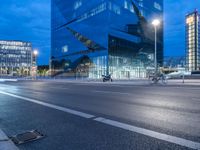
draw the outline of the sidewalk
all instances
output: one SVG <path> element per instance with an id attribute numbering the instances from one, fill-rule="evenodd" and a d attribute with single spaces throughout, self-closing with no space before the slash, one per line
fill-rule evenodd
<path id="1" fill-rule="evenodd" d="M 0 129 L 0 150 L 19 150 L 10 139 L 6 136 L 4 132 Z"/>

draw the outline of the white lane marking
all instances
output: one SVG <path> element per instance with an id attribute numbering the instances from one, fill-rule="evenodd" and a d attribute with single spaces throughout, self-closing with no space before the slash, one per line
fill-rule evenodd
<path id="1" fill-rule="evenodd" d="M 87 119 L 95 117 L 94 115 L 89 114 L 74 110 L 59 106 L 51 104 L 45 102 L 41 102 L 41 101 L 25 97 L 16 95 L 14 94 L 9 93 L 1 91 L 0 90 L 0 94 L 2 94 L 6 95 L 20 99 L 34 103 L 44 106 L 58 110 L 69 113 L 75 115 L 82 117 L 87 118 Z"/>
<path id="2" fill-rule="evenodd" d="M 36 100 L 29 98 L 24 97 L 9 93 L 1 91 L 0 90 L 0 94 L 2 94 L 17 98 L 27 101 L 35 103 L 41 105 L 58 110 L 62 111 L 89 119 L 96 118 L 92 120 L 116 127 L 130 131 L 141 134 L 151 137 L 161 140 L 165 141 L 186 147 L 195 149 L 200 150 L 200 143 L 192 141 L 177 137 L 161 133 L 146 129 L 142 128 L 141 128 L 127 124 L 112 120 L 100 117 L 97 118 L 93 115 L 88 114 L 74 110 L 47 103 Z"/>
<path id="3" fill-rule="evenodd" d="M 127 124 L 112 120 L 100 117 L 93 119 L 98 122 L 99 122 L 116 127 L 130 131 L 141 134 L 161 140 L 176 144 L 182 146 L 188 147 L 189 148 L 196 149 L 200 150 L 200 143 L 192 141 L 177 137 L 157 132 L 150 130 L 146 130 L 148 129 L 141 128 Z"/>
<path id="4" fill-rule="evenodd" d="M 104 91 L 98 90 L 94 90 L 91 92 L 99 93 L 112 94 L 117 94 L 126 95 L 133 96 L 133 94 L 132 93 L 128 93 L 113 91 Z M 200 99 L 193 97 L 191 99 L 196 101 L 200 101 L 198 100 Z"/>
<path id="5" fill-rule="evenodd" d="M 0 128 L 0 150 L 19 150 L 14 144 L 6 135 Z"/>
<path id="6" fill-rule="evenodd" d="M 55 89 L 59 89 L 68 90 L 70 88 L 66 87 L 58 87 L 54 86 L 56 87 L 47 87 L 50 88 Z"/>
<path id="7" fill-rule="evenodd" d="M 125 93 L 121 92 L 109 91 L 102 91 L 98 90 L 94 90 L 91 92 L 102 93 L 111 94 L 111 93 L 116 94 L 129 95 L 133 95 L 130 93 Z"/>
<path id="8" fill-rule="evenodd" d="M 168 86 L 163 86 L 163 90 L 165 88 L 174 89 L 178 89 L 191 90 L 200 90 L 200 86 L 198 89 L 198 87 L 194 88 L 196 87 L 187 87 L 183 85 L 183 86 L 172 87 Z"/>
<path id="9" fill-rule="evenodd" d="M 50 87 L 49 85 L 48 90 L 49 88 L 52 89 L 59 89 L 68 90 L 70 88 L 60 87 Z M 36 90 L 33 88 L 29 88 L 19 87 L 19 89 L 28 90 Z M 44 89 L 47 87 L 42 87 Z M 43 92 L 42 90 L 41 92 Z M 37 88 L 37 90 L 38 90 L 38 89 Z"/>
<path id="10" fill-rule="evenodd" d="M 110 86 L 105 86 L 107 87 L 111 86 L 114 87 L 129 88 L 136 88 L 134 87 L 141 88 L 148 88 L 146 89 L 155 88 L 160 88 L 161 87 L 163 89 L 167 88 L 172 89 L 177 89 L 192 90 L 200 90 L 200 86 L 195 88 L 196 87 L 187 87 L 183 85 L 184 86 L 179 87 L 179 85 L 176 86 L 178 87 L 173 87 L 169 85 L 168 87 L 168 85 L 164 86 L 160 86 L 154 85 L 156 86 L 151 86 L 150 84 L 136 85 L 126 84 L 128 85 L 113 84 L 108 85 Z"/>

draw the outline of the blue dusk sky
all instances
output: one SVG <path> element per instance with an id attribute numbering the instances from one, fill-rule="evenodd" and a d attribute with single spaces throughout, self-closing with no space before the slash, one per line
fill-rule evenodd
<path id="1" fill-rule="evenodd" d="M 32 42 L 34 48 L 39 49 L 39 64 L 48 64 L 49 59 L 50 55 L 50 10 L 51 12 L 50 5 L 50 0 L 6 0 L 1 2 L 0 9 L 0 39 L 11 40 L 19 40 L 28 41 Z M 164 0 L 164 11 L 165 31 L 164 35 L 165 41 L 165 56 L 184 56 L 185 48 L 185 15 L 190 12 L 194 11 L 196 9 L 200 9 L 200 0 Z"/>

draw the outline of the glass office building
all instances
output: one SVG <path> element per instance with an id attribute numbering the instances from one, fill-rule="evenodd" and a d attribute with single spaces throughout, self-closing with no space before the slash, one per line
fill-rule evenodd
<path id="1" fill-rule="evenodd" d="M 184 68 L 186 63 L 186 58 L 183 56 L 165 56 L 164 59 L 163 63 L 163 67 L 169 68 L 173 68 L 182 67 Z"/>
<path id="2" fill-rule="evenodd" d="M 196 9 L 194 12 L 187 15 L 186 18 L 186 56 L 186 64 L 189 71 L 196 71 L 200 70 L 200 15 Z"/>
<path id="3" fill-rule="evenodd" d="M 54 75 L 72 76 L 94 78 L 101 78 L 101 76 L 111 74 L 114 79 L 127 79 L 141 77 L 146 77 L 147 69 L 154 67 L 153 63 L 154 59 L 154 29 L 151 23 L 153 19 L 158 18 L 162 21 L 163 19 L 163 0 L 136 0 L 138 1 L 132 0 L 74 0 L 68 1 L 62 0 L 52 0 L 52 37 L 51 41 L 52 45 L 51 56 L 51 67 Z M 157 39 L 158 50 L 157 57 L 159 66 L 162 66 L 163 58 L 163 25 L 161 24 L 158 30 L 158 41 Z"/>
<path id="4" fill-rule="evenodd" d="M 30 75 L 30 71 L 32 64 L 32 44 L 28 42 L 16 41 L 12 41 L 0 40 L 0 75 Z"/>

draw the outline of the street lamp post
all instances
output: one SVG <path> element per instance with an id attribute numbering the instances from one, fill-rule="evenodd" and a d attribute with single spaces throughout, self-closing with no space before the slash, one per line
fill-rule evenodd
<path id="1" fill-rule="evenodd" d="M 36 67 L 34 68 L 35 74 L 35 80 L 37 77 L 37 62 L 38 50 L 34 50 L 33 53 L 33 67 Z"/>
<path id="2" fill-rule="evenodd" d="M 34 60 L 35 66 L 37 63 L 37 59 L 38 51 L 36 50 L 33 51 Z"/>
<path id="3" fill-rule="evenodd" d="M 155 48 L 154 61 L 155 70 L 155 74 L 157 74 L 157 28 L 160 24 L 160 21 L 158 19 L 154 19 L 156 20 L 153 20 L 152 25 L 154 26 L 155 32 Z"/>

